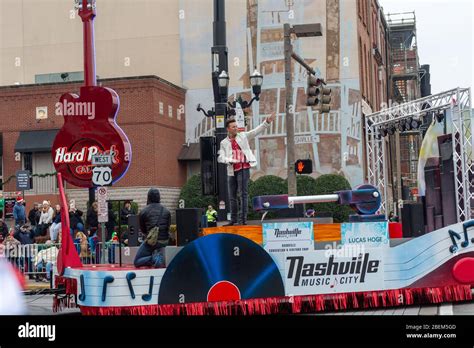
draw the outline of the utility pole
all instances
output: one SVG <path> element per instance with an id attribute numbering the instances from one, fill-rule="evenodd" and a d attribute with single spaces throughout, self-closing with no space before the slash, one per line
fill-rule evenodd
<path id="1" fill-rule="evenodd" d="M 226 45 L 225 0 L 214 0 L 213 44 L 211 49 L 212 55 L 212 63 L 213 69 L 212 74 L 212 78 L 215 106 L 215 121 L 216 129 L 215 131 L 217 152 L 220 146 L 220 142 L 227 136 L 225 125 L 227 118 L 227 103 L 228 93 L 227 88 L 223 89 L 219 88 L 218 77 L 224 71 L 228 73 L 228 49 Z M 228 204 L 227 179 L 227 167 L 225 164 L 217 163 L 218 210 L 218 219 L 221 221 L 227 220 Z M 221 92 L 225 89 L 225 93 Z"/>
<path id="2" fill-rule="evenodd" d="M 288 194 L 289 196 L 297 196 L 297 185 L 295 167 L 296 158 L 295 157 L 295 152 L 294 115 L 295 105 L 293 105 L 293 90 L 291 64 L 291 59 L 292 57 L 306 69 L 310 74 L 315 74 L 314 70 L 307 65 L 302 58 L 295 54 L 291 42 L 291 34 L 294 34 L 298 37 L 307 37 L 322 36 L 321 26 L 319 23 L 307 24 L 303 24 L 291 26 L 289 23 L 284 23 L 284 48 L 285 70 L 286 111 L 287 159 Z"/>
<path id="3" fill-rule="evenodd" d="M 291 29 L 290 24 L 286 23 L 284 25 L 284 44 L 285 66 L 285 81 L 286 103 L 286 112 L 287 158 L 288 195 L 293 196 L 297 196 L 296 174 L 294 169 L 295 159 L 294 125 L 294 117 L 293 113 L 294 109 L 293 100 L 293 90 L 291 64 L 291 58 L 293 51 L 291 40 Z"/>

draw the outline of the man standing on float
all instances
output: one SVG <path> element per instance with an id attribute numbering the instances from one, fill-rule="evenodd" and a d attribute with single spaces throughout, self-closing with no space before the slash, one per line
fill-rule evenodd
<path id="1" fill-rule="evenodd" d="M 238 128 L 236 120 L 231 118 L 227 120 L 226 125 L 228 136 L 221 141 L 218 160 L 219 163 L 227 164 L 228 186 L 228 191 L 230 204 L 231 222 L 225 226 L 230 226 L 239 224 L 246 225 L 248 208 L 248 183 L 250 176 L 250 168 L 257 166 L 257 161 L 249 146 L 249 141 L 267 129 L 276 117 L 275 112 L 269 117 L 267 117 L 263 123 L 254 129 L 248 132 L 238 132 Z"/>

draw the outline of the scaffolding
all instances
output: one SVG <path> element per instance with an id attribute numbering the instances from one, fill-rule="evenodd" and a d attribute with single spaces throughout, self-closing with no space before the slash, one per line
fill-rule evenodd
<path id="1" fill-rule="evenodd" d="M 421 80 L 423 76 L 423 72 L 420 66 L 418 51 L 416 17 L 415 12 L 398 13 L 386 14 L 388 29 L 388 39 L 389 43 L 391 98 L 394 102 L 401 104 L 410 102 L 421 98 Z M 422 140 L 422 129 L 401 133 L 389 141 L 389 156 L 393 162 L 387 175 L 391 178 L 389 185 L 393 190 L 391 194 L 395 201 L 402 201 L 409 200 L 411 189 L 417 186 L 417 171 L 418 153 Z"/>
<path id="2" fill-rule="evenodd" d="M 391 65 L 391 81 L 393 92 L 393 99 L 399 103 L 405 103 L 420 98 L 420 87 L 421 83 L 420 68 L 417 43 L 416 17 L 414 12 L 386 14 L 389 32 L 390 57 Z"/>
<path id="3" fill-rule="evenodd" d="M 471 108 L 472 110 L 471 90 L 466 88 L 458 88 L 431 96 L 426 97 L 374 113 L 366 117 L 367 141 L 367 168 L 369 183 L 377 187 L 383 196 L 380 212 L 385 214 L 390 206 L 387 196 L 388 182 L 388 162 L 386 154 L 386 142 L 384 137 L 380 136 L 380 127 L 391 125 L 410 118 L 420 119 L 427 114 L 447 109 L 451 109 L 453 130 L 452 134 L 454 174 L 457 218 L 458 222 L 469 220 L 474 216 L 471 210 L 471 203 L 474 199 L 474 191 L 471 184 L 471 180 L 474 176 L 474 160 L 472 122 Z"/>

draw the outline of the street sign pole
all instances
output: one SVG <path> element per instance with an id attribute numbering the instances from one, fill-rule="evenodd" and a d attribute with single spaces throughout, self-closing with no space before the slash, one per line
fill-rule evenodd
<path id="1" fill-rule="evenodd" d="M 108 222 L 108 203 L 107 205 L 108 196 L 107 187 L 98 187 L 97 191 L 98 193 L 98 220 L 100 228 L 102 246 L 101 244 L 101 263 L 104 264 L 105 262 L 105 257 L 106 247 L 105 249 L 106 238 L 105 223 Z"/>
<path id="2" fill-rule="evenodd" d="M 121 201 L 119 198 L 118 205 L 118 223 L 119 227 L 118 230 L 119 248 L 119 267 L 122 267 L 122 257 L 121 250 L 122 252 L 121 243 L 122 234 L 121 231 Z"/>
<path id="3" fill-rule="evenodd" d="M 101 264 L 105 264 L 105 254 L 106 250 L 105 243 L 106 236 L 105 229 L 105 223 L 101 222 L 100 224 L 101 232 L 101 238 L 102 242 L 101 251 Z"/>

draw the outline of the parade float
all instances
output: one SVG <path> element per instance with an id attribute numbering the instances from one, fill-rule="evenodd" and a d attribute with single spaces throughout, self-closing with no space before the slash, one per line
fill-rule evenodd
<path id="1" fill-rule="evenodd" d="M 84 315 L 237 315 L 300 313 L 461 301 L 472 299 L 471 287 L 474 283 L 474 222 L 471 218 L 471 188 L 469 177 L 472 172 L 472 140 L 469 90 L 457 89 L 381 111 L 366 117 L 368 184 L 349 190 L 321 196 L 290 197 L 286 195 L 254 197 L 253 209 L 263 214 L 261 225 L 205 228 L 203 235 L 183 247 L 165 247 L 175 252 L 165 254 L 165 268 L 136 268 L 132 266 L 108 264 L 82 265 L 69 232 L 69 224 L 63 179 L 77 186 L 91 187 L 91 155 L 113 155 L 112 182 L 119 180 L 130 163 L 131 148 L 125 135 L 115 123 L 119 102 L 115 91 L 95 86 L 95 71 L 93 33 L 94 5 L 84 0 L 78 10 L 84 24 L 86 85 L 82 88 L 80 97 L 69 94 L 60 99 L 69 103 L 94 102 L 99 105 L 94 120 L 85 115 L 65 115 L 65 125 L 55 141 L 53 155 L 57 169 L 62 212 L 62 244 L 58 259 L 58 275 L 54 281 L 58 290 L 53 306 L 56 311 L 65 306 L 78 306 Z M 424 201 L 422 214 L 410 216 L 412 220 L 424 219 L 422 231 L 400 235 L 399 227 L 386 220 L 386 213 L 389 203 L 384 127 L 403 121 L 419 120 L 423 115 L 442 112 L 450 125 L 449 133 L 435 134 L 436 117 L 427 133 L 419 162 L 435 164 L 423 167 Z M 298 204 L 329 202 L 351 206 L 355 212 L 345 224 L 317 224 L 309 219 L 279 222 L 264 220 L 265 212 L 291 208 Z M 75 133 L 66 133 L 71 121 L 85 125 Z M 438 142 L 437 152 L 431 149 Z"/>
<path id="2" fill-rule="evenodd" d="M 134 314 L 153 315 L 241 315 L 314 312 L 332 310 L 402 306 L 413 304 L 451 302 L 471 299 L 471 286 L 474 282 L 474 220 L 454 224 L 394 246 L 390 246 L 389 223 L 380 215 L 365 214 L 352 217 L 357 221 L 334 226 L 322 225 L 318 227 L 311 222 L 271 222 L 261 224 L 263 246 L 241 235 L 256 233 L 260 226 L 247 226 L 247 232 L 239 232 L 239 226 L 231 233 L 220 233 L 224 228 L 210 228 L 207 235 L 199 238 L 185 246 L 161 269 L 124 267 L 109 265 L 66 267 L 60 281 L 67 294 L 62 304 L 79 305 L 83 314 L 110 315 Z M 354 205 L 365 205 L 364 211 L 369 212 L 367 205 L 377 209 L 377 190 L 373 188 L 341 192 L 332 195 L 307 197 L 269 196 L 257 197 L 254 201 L 254 209 L 259 210 L 279 209 L 300 201 L 324 202 L 333 201 Z M 315 249 L 315 238 L 338 230 L 340 247 Z"/>

